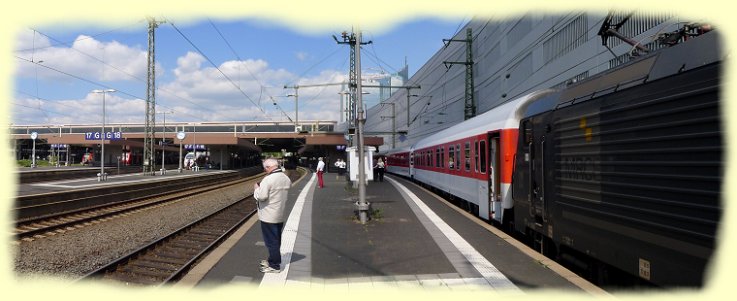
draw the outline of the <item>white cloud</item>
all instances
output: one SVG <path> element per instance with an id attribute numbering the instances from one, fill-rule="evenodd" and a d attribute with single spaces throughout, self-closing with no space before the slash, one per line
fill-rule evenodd
<path id="1" fill-rule="evenodd" d="M 271 69 L 265 60 L 226 61 L 218 66 L 219 71 L 212 66 L 202 65 L 206 61 L 200 54 L 189 52 L 177 60 L 177 66 L 174 70 L 175 79 L 171 82 L 160 84 L 157 98 L 164 105 L 184 113 L 182 119 L 189 120 L 194 116 L 210 121 L 269 120 L 269 116 L 277 120 L 286 120 L 283 114 L 274 107 L 270 98 L 273 97 L 290 118 L 294 118 L 294 100 L 283 96 L 294 91 L 282 89 L 285 84 L 297 82 L 297 84 L 318 84 L 342 82 L 346 79 L 343 73 L 338 71 L 325 71 L 315 77 L 298 79 L 293 73 L 283 69 Z M 339 114 L 340 85 L 300 89 L 300 119 L 336 120 Z M 254 103 L 259 104 L 263 111 L 259 110 Z M 226 79 L 223 73 L 230 79 Z"/>
<path id="2" fill-rule="evenodd" d="M 27 52 L 29 55 L 33 53 L 34 50 L 40 50 L 44 48 L 49 47 L 51 44 L 48 38 L 32 30 L 23 30 L 16 36 L 15 47 L 15 51 Z"/>
<path id="3" fill-rule="evenodd" d="M 70 124 L 94 124 L 99 125 L 102 121 L 102 94 L 89 93 L 82 99 L 65 99 L 49 100 L 34 98 L 15 98 L 14 103 L 14 116 L 22 116 L 22 119 L 15 119 L 16 124 L 49 124 L 53 125 Z M 106 93 L 105 98 L 106 123 L 141 123 L 145 110 L 145 101 L 138 99 L 130 99 L 121 97 L 113 93 Z"/>
<path id="4" fill-rule="evenodd" d="M 173 115 L 167 115 L 167 120 L 178 121 L 238 121 L 261 120 L 287 120 L 283 113 L 294 119 L 294 97 L 284 97 L 295 90 L 284 89 L 284 85 L 315 85 L 345 82 L 347 78 L 344 71 L 329 70 L 312 77 L 300 78 L 293 72 L 283 69 L 273 69 L 267 61 L 258 59 L 224 61 L 215 69 L 200 53 L 188 52 L 176 59 L 177 65 L 168 77 L 163 77 L 157 69 L 157 112 L 174 111 Z M 44 63 L 63 71 L 97 81 L 120 79 L 131 79 L 126 75 L 79 53 L 83 52 L 101 59 L 104 51 L 106 62 L 145 79 L 146 65 L 146 51 L 114 42 L 102 42 L 81 35 L 71 47 L 50 46 L 37 37 L 36 45 L 46 45 L 50 47 L 36 49 L 34 56 L 44 59 Z M 24 120 L 16 119 L 17 124 L 99 124 L 101 120 L 101 95 L 84 92 L 84 99 L 41 100 L 32 98 L 16 99 L 13 114 Z M 332 86 L 304 87 L 299 89 L 299 120 L 339 120 L 341 85 Z M 122 92 L 106 94 L 107 123 L 142 123 L 145 112 L 145 101 L 126 94 Z M 78 81 L 71 77 L 37 67 L 39 79 L 54 77 L 53 81 Z M 20 62 L 17 72 L 19 77 L 24 75 L 33 80 L 33 64 Z M 15 52 L 21 57 L 31 57 L 26 51 Z M 279 111 L 272 103 L 272 96 L 284 112 Z M 136 86 L 145 87 L 145 82 L 132 82 Z M 27 41 L 17 45 L 25 45 Z"/>
<path id="5" fill-rule="evenodd" d="M 33 44 L 33 33 L 24 32 L 18 36 L 16 43 L 16 56 L 23 58 L 17 65 L 16 76 L 28 78 L 38 76 L 39 79 L 47 79 L 68 81 L 73 80 L 70 76 L 42 67 L 44 66 L 63 71 L 70 74 L 94 81 L 113 81 L 117 80 L 134 81 L 145 80 L 147 69 L 147 51 L 137 47 L 131 47 L 115 41 L 109 42 L 102 42 L 88 36 L 82 35 L 78 36 L 71 46 L 62 45 L 52 46 L 46 37 L 36 34 L 35 41 L 35 47 L 29 45 Z M 32 57 L 35 62 L 44 61 L 38 67 L 29 62 Z M 157 65 L 157 73 L 162 68 Z"/>

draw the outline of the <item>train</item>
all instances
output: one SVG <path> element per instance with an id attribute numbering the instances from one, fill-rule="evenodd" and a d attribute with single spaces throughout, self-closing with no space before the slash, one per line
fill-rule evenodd
<path id="1" fill-rule="evenodd" d="M 562 88 L 534 91 L 453 126 L 418 140 L 410 146 L 386 151 L 387 172 L 412 179 L 444 195 L 476 216 L 516 235 L 544 254 L 581 268 L 594 283 L 606 283 L 616 277 L 630 276 L 637 283 L 666 287 L 700 287 L 704 285 L 716 246 L 716 236 L 722 217 L 721 193 L 724 161 L 720 95 L 722 60 L 718 31 L 709 31 L 689 36 L 687 40 L 643 55 L 628 62 Z"/>

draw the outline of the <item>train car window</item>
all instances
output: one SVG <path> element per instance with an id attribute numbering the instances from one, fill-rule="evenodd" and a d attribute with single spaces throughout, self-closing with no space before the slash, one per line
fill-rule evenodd
<path id="1" fill-rule="evenodd" d="M 427 165 L 428 167 L 432 167 L 433 163 L 433 158 L 432 160 L 433 154 L 433 150 L 428 150 L 427 155 Z"/>
<path id="2" fill-rule="evenodd" d="M 474 168 L 475 172 L 479 173 L 479 144 L 477 140 L 475 140 L 474 143 Z"/>
<path id="3" fill-rule="evenodd" d="M 486 173 L 487 164 L 486 155 L 486 142 L 485 140 L 481 140 L 479 144 L 479 151 L 480 163 L 479 165 L 481 174 L 482 173 Z"/>
<path id="4" fill-rule="evenodd" d="M 440 168 L 444 168 L 445 166 L 445 147 L 443 146 L 441 146 L 439 150 L 440 150 Z"/>
<path id="5" fill-rule="evenodd" d="M 465 166 L 465 171 L 470 171 L 471 159 L 471 153 L 470 142 L 466 142 L 464 146 L 465 146 L 464 150 Z"/>
<path id="6" fill-rule="evenodd" d="M 456 170 L 460 170 L 461 168 L 460 162 L 461 158 L 460 155 L 461 149 L 460 144 L 456 144 L 455 155 L 455 162 Z"/>
<path id="7" fill-rule="evenodd" d="M 449 157 L 448 162 L 448 167 L 450 170 L 454 169 L 455 161 L 455 149 L 454 145 L 450 145 L 449 147 L 448 154 Z"/>
<path id="8" fill-rule="evenodd" d="M 434 165 L 436 168 L 439 167 L 440 163 L 440 157 L 439 159 L 440 153 L 439 149 L 438 147 L 435 151 L 435 163 Z"/>

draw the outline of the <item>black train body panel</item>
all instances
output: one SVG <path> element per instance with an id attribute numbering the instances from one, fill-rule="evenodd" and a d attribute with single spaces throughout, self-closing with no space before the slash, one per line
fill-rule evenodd
<path id="1" fill-rule="evenodd" d="M 673 47 L 668 48 L 576 85 L 531 105 L 521 121 L 513 182 L 515 230 L 542 237 L 541 241 L 552 242 L 558 252 L 575 251 L 661 286 L 702 286 L 715 248 L 717 231 L 722 215 L 721 195 L 724 157 L 720 99 L 721 62 L 717 34 L 712 32 Z"/>

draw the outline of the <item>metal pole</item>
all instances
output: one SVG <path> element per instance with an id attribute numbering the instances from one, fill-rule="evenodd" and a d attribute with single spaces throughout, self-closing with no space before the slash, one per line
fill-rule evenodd
<path id="1" fill-rule="evenodd" d="M 391 103 L 392 107 L 392 149 L 396 148 L 395 147 L 396 125 L 395 104 L 396 103 Z"/>
<path id="2" fill-rule="evenodd" d="M 343 106 L 344 98 L 344 94 L 340 93 L 339 94 L 341 95 L 339 107 L 340 107 L 339 116 L 339 122 L 341 123 L 343 122 L 344 110 Z"/>
<path id="3" fill-rule="evenodd" d="M 298 122 L 299 121 L 298 114 L 298 88 L 295 88 L 295 131 L 299 125 Z"/>
<path id="4" fill-rule="evenodd" d="M 162 144 L 161 142 L 162 148 L 162 154 L 161 171 L 161 175 L 164 175 L 165 173 L 165 161 L 164 163 L 165 157 L 165 135 L 166 131 L 165 124 L 165 120 L 166 112 L 162 112 L 163 116 L 163 120 L 162 139 Z"/>
<path id="5" fill-rule="evenodd" d="M 97 181 L 106 181 L 106 175 L 104 171 L 104 154 L 105 130 L 105 126 L 106 108 L 105 93 L 117 92 L 113 89 L 106 89 L 104 90 L 93 90 L 92 93 L 102 93 L 102 98 L 103 110 L 101 134 L 101 156 L 100 161 L 101 165 L 100 170 L 100 174 Z"/>
<path id="6" fill-rule="evenodd" d="M 193 165 L 196 165 L 197 159 L 197 153 L 196 134 L 196 123 L 193 123 L 193 150 L 194 158 Z M 194 169 L 193 167 L 193 170 L 198 171 L 198 169 Z"/>
<path id="7" fill-rule="evenodd" d="M 366 200 L 365 160 L 363 131 L 364 113 L 362 99 L 361 65 L 360 56 L 361 34 L 358 30 L 356 39 L 355 52 L 356 88 L 356 104 L 358 112 L 356 119 L 357 130 L 356 130 L 359 161 L 358 172 L 358 187 L 359 197 L 358 204 L 359 218 L 361 223 L 364 224 L 368 221 L 368 209 L 369 205 Z"/>
<path id="8" fill-rule="evenodd" d="M 410 88 L 407 88 L 407 130 L 409 130 L 410 122 Z"/>
<path id="9" fill-rule="evenodd" d="M 100 178 L 98 178 L 98 180 L 105 181 L 104 164 L 104 153 L 105 131 L 105 117 L 106 113 L 105 108 L 105 90 L 102 91 L 103 101 L 103 110 L 101 136 L 101 157 L 100 159 L 101 163 Z"/>
<path id="10" fill-rule="evenodd" d="M 179 154 L 179 167 L 178 169 L 181 174 L 182 170 L 182 140 L 179 140 L 180 151 Z"/>
<path id="11" fill-rule="evenodd" d="M 32 161 L 31 168 L 35 168 L 36 167 L 35 154 L 35 137 L 31 140 L 33 141 L 32 154 Z"/>

